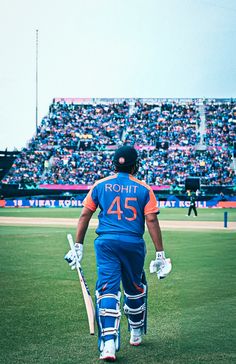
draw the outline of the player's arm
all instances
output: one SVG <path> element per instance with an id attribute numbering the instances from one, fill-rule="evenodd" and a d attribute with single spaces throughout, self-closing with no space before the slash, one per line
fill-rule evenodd
<path id="1" fill-rule="evenodd" d="M 80 217 L 78 221 L 76 235 L 76 244 L 83 244 L 84 239 L 89 223 L 90 220 L 94 212 L 96 211 L 97 207 L 97 195 L 95 187 L 96 183 L 90 190 L 83 202 L 83 206 L 82 211 Z"/>
<path id="2" fill-rule="evenodd" d="M 146 220 L 146 224 L 150 235 L 156 250 L 157 251 L 162 251 L 164 250 L 163 246 L 162 235 L 158 219 L 156 214 L 154 213 L 152 213 L 145 216 Z"/>
<path id="3" fill-rule="evenodd" d="M 150 266 L 150 272 L 152 273 L 157 272 L 158 279 L 164 278 L 170 273 L 171 269 L 171 263 L 170 259 L 166 259 L 163 245 L 161 229 L 160 228 L 158 219 L 156 214 L 160 211 L 157 206 L 157 202 L 154 193 L 150 188 L 149 192 L 148 201 L 144 209 L 144 213 L 147 227 L 152 240 L 156 250 L 156 259 L 151 261 Z"/>
<path id="4" fill-rule="evenodd" d="M 94 211 L 93 211 L 86 207 L 83 207 L 80 217 L 78 221 L 76 235 L 76 243 L 83 244 L 84 238 L 88 228 L 89 222 L 92 216 Z"/>
<path id="5" fill-rule="evenodd" d="M 86 232 L 88 228 L 89 222 L 92 216 L 94 211 L 93 211 L 86 207 L 83 207 L 80 217 L 78 221 L 76 235 L 76 242 L 74 245 L 74 250 L 77 256 L 78 260 L 80 263 L 83 257 L 83 243 Z M 71 250 L 65 255 L 64 259 L 68 262 L 71 267 L 71 269 L 75 269 L 76 267 L 76 256 L 75 258 L 74 253 L 71 248 Z"/>
<path id="6" fill-rule="evenodd" d="M 152 213 L 146 215 L 146 224 L 150 235 L 156 250 L 156 259 L 151 261 L 149 269 L 150 269 L 150 273 L 152 273 L 156 272 L 159 280 L 160 279 L 165 278 L 170 272 L 172 268 L 171 260 L 170 259 L 166 259 L 163 245 L 161 229 L 160 228 L 159 222 L 156 214 Z"/>

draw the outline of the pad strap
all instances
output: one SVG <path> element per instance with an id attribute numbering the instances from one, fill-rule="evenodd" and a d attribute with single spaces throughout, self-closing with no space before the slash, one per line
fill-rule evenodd
<path id="1" fill-rule="evenodd" d="M 113 294 L 109 294 L 99 295 L 98 291 L 96 291 L 96 295 L 97 303 L 99 303 L 101 299 L 107 298 L 111 298 L 113 299 L 115 298 L 119 303 L 120 301 L 121 294 L 119 291 L 118 295 Z"/>
<path id="2" fill-rule="evenodd" d="M 113 327 L 107 327 L 109 328 L 105 328 L 101 330 L 101 336 L 103 337 L 107 335 L 117 335 L 117 329 Z"/>
<path id="3" fill-rule="evenodd" d="M 143 285 L 143 292 L 139 294 L 135 295 L 130 295 L 125 292 L 124 293 L 127 298 L 131 300 L 136 300 L 138 299 L 146 296 L 146 285 Z"/>
<path id="4" fill-rule="evenodd" d="M 96 290 L 96 309 L 98 328 L 98 340 L 99 350 L 102 351 L 104 346 L 104 342 L 110 338 L 105 338 L 112 335 L 113 335 L 115 341 L 116 349 L 118 352 L 120 345 L 120 317 L 121 319 L 120 303 L 121 291 L 117 295 L 113 294 L 100 294 Z M 102 300 L 106 299 L 106 300 L 102 305 Z M 108 306 L 108 308 L 100 306 Z M 109 316 L 111 320 L 108 320 Z M 112 307 L 114 308 L 109 308 L 109 306 Z M 107 320 L 105 319 L 107 316 Z M 107 321 L 107 328 L 106 326 Z"/>
<path id="5" fill-rule="evenodd" d="M 120 310 L 110 309 L 101 308 L 100 310 L 99 308 L 99 315 L 102 316 L 120 317 L 121 315 L 121 314 Z"/>
<path id="6" fill-rule="evenodd" d="M 146 311 L 146 304 L 144 303 L 143 305 L 137 308 L 130 308 L 127 304 L 123 305 L 125 306 L 123 307 L 124 311 L 125 314 L 129 314 L 136 315 Z"/>
<path id="7" fill-rule="evenodd" d="M 141 328 L 146 334 L 146 325 L 147 303 L 146 305 L 147 297 L 147 287 L 144 283 L 143 285 L 143 290 L 144 291 L 139 294 L 135 295 L 131 295 L 124 292 L 125 296 L 125 303 L 123 307 L 125 315 L 126 315 L 128 320 L 129 328 Z"/>
<path id="8" fill-rule="evenodd" d="M 144 326 L 145 318 L 137 322 L 135 322 L 129 319 L 129 324 L 131 328 L 142 328 Z"/>

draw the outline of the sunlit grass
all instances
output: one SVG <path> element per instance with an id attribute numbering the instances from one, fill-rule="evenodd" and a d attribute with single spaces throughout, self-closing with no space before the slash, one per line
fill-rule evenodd
<path id="1" fill-rule="evenodd" d="M 235 309 L 236 301 L 235 256 L 236 250 L 235 233 L 229 231 L 215 232 L 187 232 L 163 231 L 166 254 L 173 260 L 173 271 L 169 277 L 159 282 L 155 276 L 148 273 L 149 261 L 155 257 L 153 246 L 148 235 L 145 235 L 147 244 L 146 270 L 149 288 L 148 309 L 148 333 L 144 338 L 142 347 L 134 348 L 129 346 L 126 317 L 122 316 L 121 325 L 121 349 L 118 355 L 118 363 L 130 364 L 157 363 L 189 364 L 202 363 L 235 363 Z M 33 227 L 0 227 L 0 320 L 1 324 L 0 331 L 1 363 L 7 364 L 18 363 L 66 363 L 98 363 L 97 338 L 89 335 L 86 315 L 79 282 L 75 271 L 71 271 L 63 258 L 68 249 L 66 238 L 68 232 L 74 233 L 76 229 Z M 86 239 L 82 264 L 90 290 L 94 293 L 96 278 L 96 267 L 93 247 L 94 229 L 89 229 Z"/>

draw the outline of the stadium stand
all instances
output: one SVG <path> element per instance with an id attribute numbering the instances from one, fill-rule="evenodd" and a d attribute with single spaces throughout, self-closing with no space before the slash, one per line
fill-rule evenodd
<path id="1" fill-rule="evenodd" d="M 0 181 L 2 180 L 4 176 L 8 173 L 12 166 L 14 161 L 19 153 L 20 152 L 16 151 L 11 152 L 6 150 L 4 151 L 0 151 Z"/>
<path id="2" fill-rule="evenodd" d="M 194 99 L 184 100 L 140 99 L 90 99 L 85 102 L 77 99 L 55 99 L 50 106 L 48 115 L 43 118 L 36 135 L 32 137 L 27 147 L 23 149 L 13 164 L 10 170 L 2 179 L 2 184 L 18 184 L 20 188 L 34 188 L 46 185 L 91 185 L 97 180 L 108 175 L 111 169 L 111 157 L 117 147 L 125 143 L 134 145 L 140 152 L 140 166 L 138 177 L 151 185 L 164 186 L 176 192 L 184 188 L 186 177 L 200 177 L 202 186 L 225 186 L 232 187 L 235 183 L 235 167 L 233 155 L 233 144 L 235 140 L 236 124 L 236 100 L 200 100 Z"/>

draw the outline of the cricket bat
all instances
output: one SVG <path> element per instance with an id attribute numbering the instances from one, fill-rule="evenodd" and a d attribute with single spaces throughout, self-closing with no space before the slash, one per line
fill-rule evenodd
<path id="1" fill-rule="evenodd" d="M 95 331 L 95 311 L 91 295 L 87 284 L 84 275 L 83 271 L 79 262 L 77 256 L 74 245 L 73 238 L 71 234 L 67 234 L 67 238 L 71 249 L 75 257 L 76 261 L 76 269 L 78 273 L 79 279 L 81 286 L 84 301 L 87 313 L 90 335 L 94 335 Z"/>

